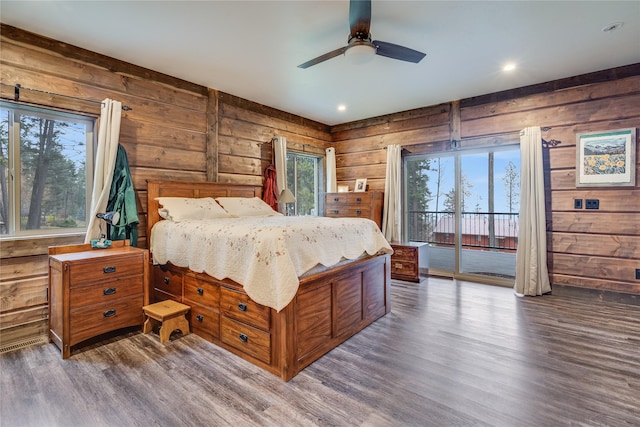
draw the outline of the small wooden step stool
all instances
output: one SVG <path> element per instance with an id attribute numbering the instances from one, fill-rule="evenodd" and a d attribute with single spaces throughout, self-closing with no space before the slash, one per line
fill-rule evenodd
<path id="1" fill-rule="evenodd" d="M 146 317 L 143 327 L 143 334 L 150 333 L 155 325 L 162 324 L 159 333 L 161 343 L 168 341 L 172 332 L 178 329 L 185 335 L 190 334 L 189 325 L 185 315 L 192 307 L 172 300 L 166 300 L 149 305 L 143 306 L 143 311 Z"/>

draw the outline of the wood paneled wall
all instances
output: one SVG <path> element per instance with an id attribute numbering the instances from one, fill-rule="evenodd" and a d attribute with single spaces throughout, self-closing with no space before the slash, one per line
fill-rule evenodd
<path id="1" fill-rule="evenodd" d="M 548 261 L 551 281 L 557 291 L 566 287 L 603 291 L 613 291 L 640 295 L 640 280 L 635 278 L 635 270 L 640 268 L 640 173 L 640 143 L 637 144 L 636 160 L 638 169 L 636 186 L 621 188 L 576 188 L 576 133 L 640 127 L 640 63 L 629 66 L 503 92 L 336 126 L 331 129 L 336 148 L 337 178 L 341 184 L 353 185 L 356 178 L 367 178 L 372 188 L 383 190 L 386 160 L 385 145 L 399 144 L 406 148 L 405 154 L 451 151 L 518 143 L 520 130 L 529 126 L 551 127 L 543 133 L 544 140 L 561 140 L 558 146 L 545 148 L 545 172 L 547 192 L 548 232 Z M 600 210 L 574 209 L 574 198 L 600 200 Z M 456 140 L 455 149 L 450 142 Z"/>
<path id="2" fill-rule="evenodd" d="M 120 142 L 127 152 L 137 198 L 139 215 L 139 246 L 146 247 L 146 180 L 151 179 L 239 182 L 253 184 L 262 184 L 264 170 L 272 159 L 270 140 L 275 136 L 286 136 L 293 150 L 323 153 L 331 140 L 328 126 L 246 100 L 34 34 L 3 24 L 0 29 L 0 79 L 5 85 L 0 86 L 0 97 L 13 101 L 15 84 L 57 94 L 98 101 L 108 97 L 133 108 L 122 112 Z M 0 345 L 5 345 L 47 333 L 47 320 L 48 246 L 79 243 L 84 240 L 84 235 L 60 237 L 4 239 L 0 240 Z M 20 101 L 96 116 L 100 115 L 100 104 L 25 90 L 20 90 Z"/>
<path id="3" fill-rule="evenodd" d="M 638 65 L 558 82 L 407 111 L 331 127 L 304 118 L 34 34 L 3 24 L 0 29 L 0 78 L 3 83 L 98 101 L 109 97 L 133 108 L 122 113 L 121 142 L 128 154 L 140 215 L 140 246 L 146 246 L 146 179 L 154 179 L 262 183 L 264 170 L 272 160 L 271 137 L 286 136 L 292 150 L 322 154 L 331 145 L 336 146 L 338 182 L 353 187 L 357 178 L 368 178 L 369 189 L 384 189 L 387 144 L 400 144 L 412 153 L 448 151 L 454 139 L 460 149 L 518 141 L 518 130 L 530 125 L 552 126 L 545 138 L 562 140 L 562 144 L 548 150 L 549 196 L 549 259 L 553 283 L 593 289 L 604 289 L 640 294 L 640 282 L 634 279 L 635 268 L 640 268 L 640 189 L 576 189 L 573 184 L 575 173 L 575 133 L 627 127 L 640 127 L 640 74 Z M 0 345 L 47 333 L 47 246 L 82 242 L 84 235 L 58 237 L 6 239 L 0 240 Z M 97 103 L 22 90 L 21 101 L 99 116 L 100 109 Z M 573 198 L 600 198 L 600 211 L 591 212 L 572 210 Z M 0 86 L 0 97 L 13 100 L 13 87 Z"/>

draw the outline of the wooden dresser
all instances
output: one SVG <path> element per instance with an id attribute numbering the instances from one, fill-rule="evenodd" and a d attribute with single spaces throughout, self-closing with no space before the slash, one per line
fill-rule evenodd
<path id="1" fill-rule="evenodd" d="M 382 213 L 384 201 L 384 191 L 368 191 L 366 192 L 353 192 L 331 193 L 326 193 L 325 198 L 325 216 L 330 217 L 358 217 L 371 219 L 376 222 L 379 228 L 381 228 L 382 222 Z"/>
<path id="2" fill-rule="evenodd" d="M 148 303 L 148 295 L 145 291 L 148 280 L 149 257 L 148 251 L 130 246 L 128 241 L 114 241 L 109 249 L 92 249 L 90 244 L 49 247 L 49 338 L 61 349 L 63 359 L 70 357 L 72 346 L 98 335 L 126 327 L 142 325 L 144 319 L 142 307 Z"/>
<path id="3" fill-rule="evenodd" d="M 427 251 L 428 247 L 427 243 L 417 242 L 390 242 L 394 252 L 391 257 L 391 278 L 394 279 L 419 282 L 421 270 L 424 272 L 428 270 L 427 266 L 428 264 Z"/>

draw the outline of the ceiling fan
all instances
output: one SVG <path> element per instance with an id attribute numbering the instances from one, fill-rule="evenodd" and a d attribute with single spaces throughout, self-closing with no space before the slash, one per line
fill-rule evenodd
<path id="1" fill-rule="evenodd" d="M 361 50 L 394 59 L 415 63 L 420 62 L 427 54 L 412 49 L 383 41 L 371 40 L 371 35 L 369 31 L 371 18 L 371 0 L 350 0 L 349 18 L 350 32 L 347 46 L 342 47 L 317 57 L 297 66 L 300 68 L 306 69 L 307 68 L 348 52 Z"/>

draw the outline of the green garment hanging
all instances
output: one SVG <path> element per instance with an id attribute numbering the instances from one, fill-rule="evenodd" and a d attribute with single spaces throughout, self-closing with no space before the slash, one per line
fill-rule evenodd
<path id="1" fill-rule="evenodd" d="M 124 240 L 129 238 L 131 246 L 137 246 L 138 232 L 137 228 L 139 221 L 137 210 L 136 197 L 132 182 L 127 156 L 126 152 L 122 145 L 118 145 L 117 154 L 114 171 L 107 208 L 107 212 L 116 211 L 120 213 L 120 218 L 117 224 L 110 227 L 109 238 L 112 240 Z"/>

